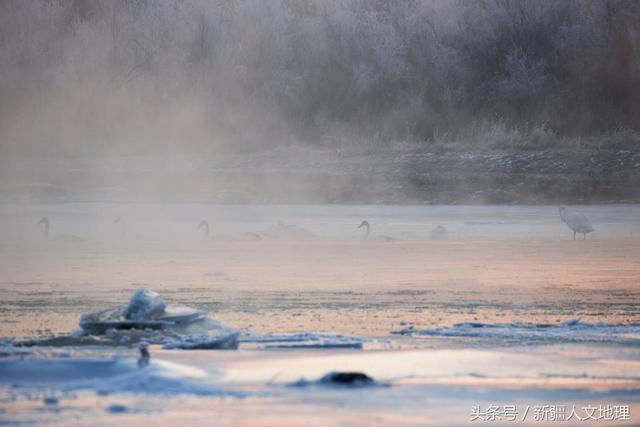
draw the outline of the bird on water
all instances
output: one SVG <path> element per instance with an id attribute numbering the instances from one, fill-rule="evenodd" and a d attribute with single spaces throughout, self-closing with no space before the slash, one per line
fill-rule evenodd
<path id="1" fill-rule="evenodd" d="M 359 228 L 365 228 L 365 233 L 361 239 L 365 240 L 369 239 L 371 232 L 371 226 L 369 222 L 365 220 L 360 223 L 361 224 L 357 227 Z M 382 241 L 389 242 L 397 241 L 397 239 L 393 237 L 384 235 L 376 235 L 371 238 Z"/>
<path id="2" fill-rule="evenodd" d="M 42 217 L 38 223 L 38 225 L 43 224 L 43 229 L 44 237 L 47 238 L 49 237 L 50 229 L 50 223 L 48 218 L 46 217 Z"/>
<path id="3" fill-rule="evenodd" d="M 71 234 L 64 234 L 62 235 L 55 235 L 51 240 L 55 241 L 59 243 L 69 243 L 71 244 L 76 243 L 85 242 L 85 239 Z M 45 239 L 50 239 L 50 229 L 51 231 L 50 221 L 48 217 L 42 217 L 38 223 L 38 225 L 43 224 L 43 235 Z"/>
<path id="4" fill-rule="evenodd" d="M 575 212 L 569 212 L 566 207 L 563 206 L 559 208 L 559 214 L 561 219 L 573 232 L 573 238 L 575 241 L 577 233 L 583 234 L 583 240 L 586 239 L 586 235 L 594 231 L 594 229 L 589 219 L 583 214 Z"/>

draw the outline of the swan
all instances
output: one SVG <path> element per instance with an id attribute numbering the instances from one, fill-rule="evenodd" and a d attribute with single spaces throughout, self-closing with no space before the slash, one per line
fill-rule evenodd
<path id="1" fill-rule="evenodd" d="M 86 241 L 82 238 L 74 235 L 67 234 L 63 234 L 65 235 L 57 236 L 53 240 L 60 242 L 68 242 L 73 243 L 82 242 Z M 38 225 L 43 224 L 43 234 L 46 239 L 49 239 L 50 235 L 50 222 L 48 217 L 43 217 L 38 221 Z"/>
<path id="2" fill-rule="evenodd" d="M 42 217 L 37 224 L 39 224 L 37 225 L 43 224 L 43 230 L 44 236 L 45 238 L 49 238 L 50 228 L 50 223 L 48 218 L 46 217 Z"/>
<path id="3" fill-rule="evenodd" d="M 449 236 L 448 233 L 447 229 L 443 226 L 442 225 L 438 225 L 437 227 L 430 232 L 429 238 L 432 240 L 447 240 Z"/>
<path id="4" fill-rule="evenodd" d="M 364 235 L 363 235 L 362 239 L 365 240 L 369 239 L 371 231 L 371 226 L 368 221 L 364 220 L 363 220 L 357 228 L 365 228 L 366 230 Z M 394 238 L 389 236 L 383 235 L 376 235 L 372 237 L 377 240 L 385 241 L 386 242 L 391 242 L 396 241 L 398 240 Z"/>
<path id="5" fill-rule="evenodd" d="M 209 237 L 210 233 L 210 227 L 208 221 L 203 219 L 200 222 L 197 229 L 199 230 L 203 229 L 204 231 L 204 238 L 205 238 Z"/>
<path id="6" fill-rule="evenodd" d="M 260 234 L 253 232 L 245 232 L 244 236 L 248 239 L 257 240 L 261 239 L 261 238 Z"/>
<path id="7" fill-rule="evenodd" d="M 232 236 L 221 234 L 212 234 L 211 231 L 210 225 L 208 221 L 202 218 L 198 225 L 197 230 L 202 230 L 202 240 L 209 240 L 214 241 L 212 240 L 223 241 L 229 241 L 236 240 Z"/>
<path id="8" fill-rule="evenodd" d="M 594 229 L 591 223 L 587 217 L 583 214 L 579 213 L 570 213 L 565 206 L 559 207 L 559 213 L 560 217 L 565 224 L 573 231 L 573 239 L 576 240 L 576 234 L 579 233 L 583 234 L 583 240 L 586 239 L 586 235 L 594 231 Z"/>

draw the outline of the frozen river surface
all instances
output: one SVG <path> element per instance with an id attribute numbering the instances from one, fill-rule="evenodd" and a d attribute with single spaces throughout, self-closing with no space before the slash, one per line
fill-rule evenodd
<path id="1" fill-rule="evenodd" d="M 145 371 L 136 367 L 136 348 L 17 348 L 5 345 L 0 360 L 0 419 L 9 423 L 108 425 L 174 425 L 178 420 L 195 425 L 342 425 L 462 425 L 473 423 L 473 411 L 516 406 L 521 419 L 527 406 L 531 412 L 525 422 L 540 426 L 553 421 L 534 419 L 535 406 L 549 405 L 585 416 L 584 407 L 610 405 L 619 415 L 606 425 L 630 425 L 623 412 L 628 407 L 632 424 L 640 422 L 640 205 L 569 206 L 589 217 L 596 231 L 583 240 L 572 240 L 572 231 L 559 220 L 557 206 L 242 206 L 99 204 L 64 204 L 56 205 L 0 205 L 0 335 L 10 341 L 68 333 L 78 328 L 78 319 L 83 312 L 124 303 L 138 286 L 157 290 L 169 303 L 205 309 L 218 321 L 244 331 L 239 351 L 192 351 L 151 349 L 153 363 Z M 363 371 L 379 382 L 376 386 L 357 389 L 314 384 L 315 379 L 333 370 Z M 448 230 L 448 240 L 430 240 L 430 234 L 439 224 Z M 357 228 L 364 219 L 371 224 L 371 235 L 364 241 L 364 228 Z M 42 216 L 50 220 L 49 238 L 43 237 Z M 197 226 L 204 218 L 209 224 L 209 234 Z M 574 418 L 562 425 L 584 424 Z"/>

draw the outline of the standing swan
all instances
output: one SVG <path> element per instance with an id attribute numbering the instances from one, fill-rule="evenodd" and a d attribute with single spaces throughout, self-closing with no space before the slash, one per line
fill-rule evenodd
<path id="1" fill-rule="evenodd" d="M 559 208 L 559 213 L 560 217 L 565 224 L 573 231 L 573 239 L 576 240 L 576 234 L 579 233 L 583 234 L 583 240 L 586 239 L 586 235 L 594 231 L 594 229 L 589 220 L 584 214 L 578 213 L 569 213 L 566 207 L 563 206 Z"/>
<path id="2" fill-rule="evenodd" d="M 208 221 L 207 221 L 203 219 L 200 222 L 197 229 L 199 230 L 204 229 L 204 237 L 206 238 L 209 236 L 210 232 L 210 227 Z"/>
<path id="3" fill-rule="evenodd" d="M 50 223 L 48 218 L 46 217 L 42 217 L 38 223 L 37 222 L 38 225 L 43 224 L 44 228 L 43 230 L 45 239 L 46 238 L 49 238 L 50 228 Z"/>

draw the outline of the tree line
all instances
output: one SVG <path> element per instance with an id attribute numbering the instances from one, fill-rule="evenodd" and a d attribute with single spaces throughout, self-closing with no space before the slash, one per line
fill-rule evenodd
<path id="1" fill-rule="evenodd" d="M 633 0 L 400 0 L 216 0 L 4 0 L 0 5 L 0 135 L 4 148 L 36 144 L 92 150 L 116 146 L 152 147 L 171 146 L 189 147 L 230 146 L 247 149 L 294 141 L 316 144 L 409 141 L 427 144 L 439 138 L 466 135 L 470 140 L 480 124 L 498 122 L 508 128 L 524 130 L 542 126 L 557 135 L 592 136 L 620 129 L 638 130 L 640 126 L 640 3 Z"/>

